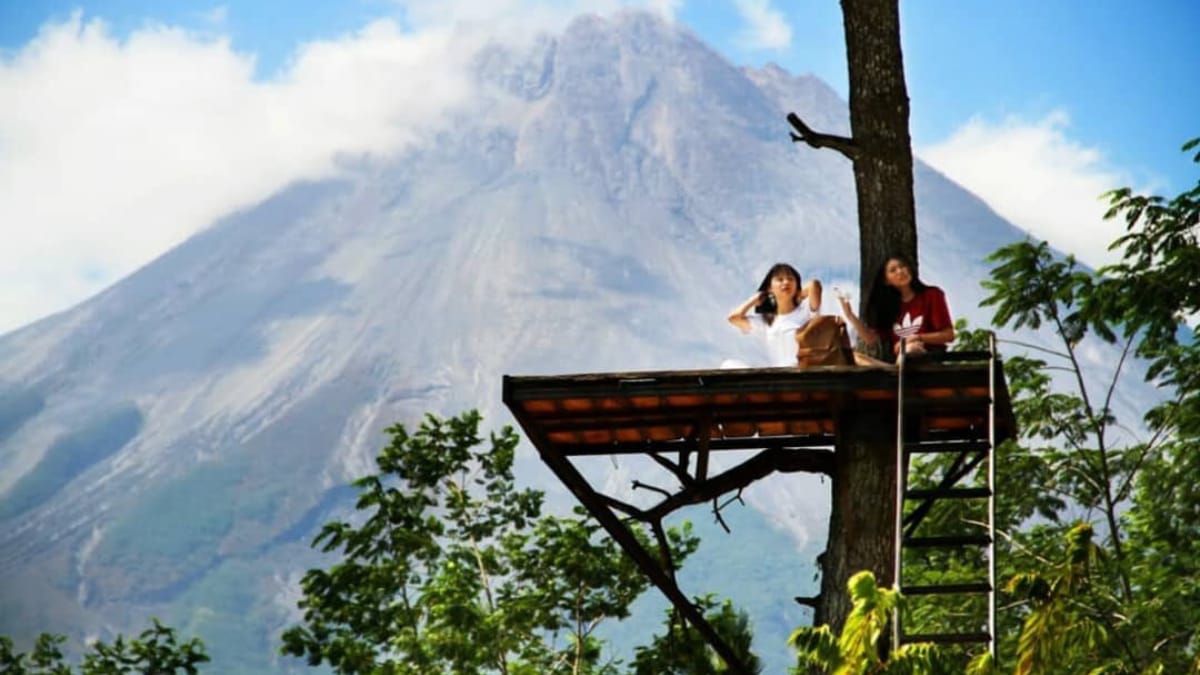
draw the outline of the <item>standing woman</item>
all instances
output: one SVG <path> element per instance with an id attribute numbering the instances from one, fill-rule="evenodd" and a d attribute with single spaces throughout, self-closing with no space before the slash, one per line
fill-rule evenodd
<path id="1" fill-rule="evenodd" d="M 797 348 L 795 332 L 811 318 L 819 313 L 822 289 L 820 282 L 814 279 L 802 286 L 800 273 L 787 263 L 778 263 L 771 267 L 761 283 L 757 292 L 730 312 L 726 319 L 744 333 L 761 336 L 766 344 L 769 366 L 797 366 Z M 727 362 L 727 365 L 744 365 Z M 773 298 L 774 307 L 770 306 Z"/>
<path id="2" fill-rule="evenodd" d="M 944 293 L 939 287 L 926 285 L 914 275 L 912 263 L 903 255 L 891 255 L 886 261 L 876 276 L 865 312 L 866 325 L 855 315 L 846 298 L 840 298 L 844 315 L 868 346 L 874 347 L 883 341 L 883 353 L 898 356 L 901 338 L 906 338 L 907 353 L 944 351 L 955 338 L 955 331 Z"/>

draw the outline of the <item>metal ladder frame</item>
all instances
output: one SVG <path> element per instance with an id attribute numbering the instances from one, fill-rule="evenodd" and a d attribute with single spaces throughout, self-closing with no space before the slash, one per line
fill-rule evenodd
<path id="1" fill-rule="evenodd" d="M 987 648 L 994 664 L 997 660 L 997 596 L 996 561 L 996 473 L 995 469 L 996 441 L 996 336 L 989 332 L 988 349 L 988 387 L 989 401 L 987 407 L 987 465 L 986 469 L 987 481 L 987 537 L 986 552 L 988 572 Z M 895 590 L 902 593 L 904 526 L 904 506 L 906 497 L 909 454 L 905 447 L 905 391 L 906 341 L 902 337 L 897 361 L 898 369 L 897 383 L 896 474 L 893 581 Z M 891 636 L 893 648 L 900 647 L 902 637 L 901 612 L 898 607 L 893 615 Z M 968 642 L 983 642 L 975 640 L 964 640 Z"/>

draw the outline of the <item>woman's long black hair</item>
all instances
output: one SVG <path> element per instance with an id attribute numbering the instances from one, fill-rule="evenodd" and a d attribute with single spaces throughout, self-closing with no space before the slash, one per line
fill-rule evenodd
<path id="1" fill-rule="evenodd" d="M 926 289 L 927 285 L 918 278 L 914 264 L 908 256 L 901 254 L 890 254 L 885 258 L 874 279 L 864 316 L 868 326 L 874 329 L 881 339 L 890 346 L 893 325 L 898 317 L 902 302 L 899 291 L 886 283 L 886 274 L 887 266 L 892 260 L 896 260 L 907 266 L 912 278 L 911 286 L 915 293 Z"/>
<path id="2" fill-rule="evenodd" d="M 773 277 L 780 273 L 786 273 L 791 275 L 795 279 L 796 293 L 793 299 L 793 304 L 799 307 L 799 297 L 801 290 L 802 279 L 800 274 L 792 265 L 781 262 L 773 265 L 766 274 L 759 286 L 758 290 L 761 292 L 769 292 L 771 287 L 771 282 Z M 772 324 L 776 316 L 776 313 L 767 313 L 763 315 L 764 320 L 768 325 Z"/>

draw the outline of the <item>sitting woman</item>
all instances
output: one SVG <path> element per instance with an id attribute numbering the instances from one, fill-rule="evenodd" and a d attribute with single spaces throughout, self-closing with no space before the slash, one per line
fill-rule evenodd
<path id="1" fill-rule="evenodd" d="M 778 263 L 771 267 L 761 283 L 757 292 L 730 312 L 726 319 L 744 333 L 761 336 L 767 349 L 769 366 L 797 366 L 796 330 L 802 326 L 812 317 L 819 313 L 822 289 L 820 282 L 814 279 L 802 286 L 800 273 L 787 263 Z M 741 362 L 727 361 L 723 367 L 747 367 Z"/>
<path id="2" fill-rule="evenodd" d="M 882 353 L 898 357 L 901 337 L 905 339 L 907 354 L 944 351 L 955 338 L 955 331 L 944 293 L 940 288 L 927 285 L 913 275 L 913 266 L 905 256 L 890 255 L 876 276 L 865 312 L 866 324 L 854 314 L 846 297 L 839 298 L 846 318 L 870 348 L 882 343 Z"/>

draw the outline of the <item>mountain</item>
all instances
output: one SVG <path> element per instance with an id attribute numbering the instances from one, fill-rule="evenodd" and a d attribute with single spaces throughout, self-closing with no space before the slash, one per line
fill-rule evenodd
<path id="1" fill-rule="evenodd" d="M 319 525 L 348 504 L 347 482 L 371 470 L 386 425 L 477 407 L 496 426 L 513 422 L 500 402 L 501 375 L 714 367 L 727 357 L 761 360 L 754 344 L 724 323 L 727 309 L 746 297 L 772 262 L 789 260 L 805 274 L 851 289 L 859 275 L 852 167 L 841 156 L 789 144 L 784 114 L 793 110 L 823 132 L 847 132 L 846 103 L 814 77 L 733 66 L 684 29 L 640 12 L 587 17 L 521 48 L 493 45 L 474 56 L 478 93 L 446 131 L 398 157 L 346 159 L 338 179 L 295 184 L 242 212 L 231 214 L 94 298 L 0 339 L 0 634 L 26 636 L 46 629 L 79 637 L 140 629 L 152 614 L 206 640 L 221 672 L 307 669 L 274 656 L 279 629 L 296 619 L 297 579 L 322 559 L 307 546 Z M 811 590 L 811 565 L 824 537 L 828 492 L 815 477 L 784 477 L 754 485 L 731 541 L 771 562 L 741 578 L 794 565 L 795 589 L 773 574 L 751 592 L 776 614 L 760 621 L 759 650 L 784 654 L 782 639 L 795 619 L 786 598 Z M 953 309 L 977 323 L 984 254 L 1022 235 L 978 200 L 933 170 L 918 163 L 916 181 L 922 277 L 947 289 Z M 740 592 L 718 562 L 749 565 L 719 542 L 689 592 Z M 528 451 L 517 469 L 522 481 L 551 491 L 559 509 L 572 501 Z M 618 490 L 637 467 L 629 463 L 588 469 Z"/>

